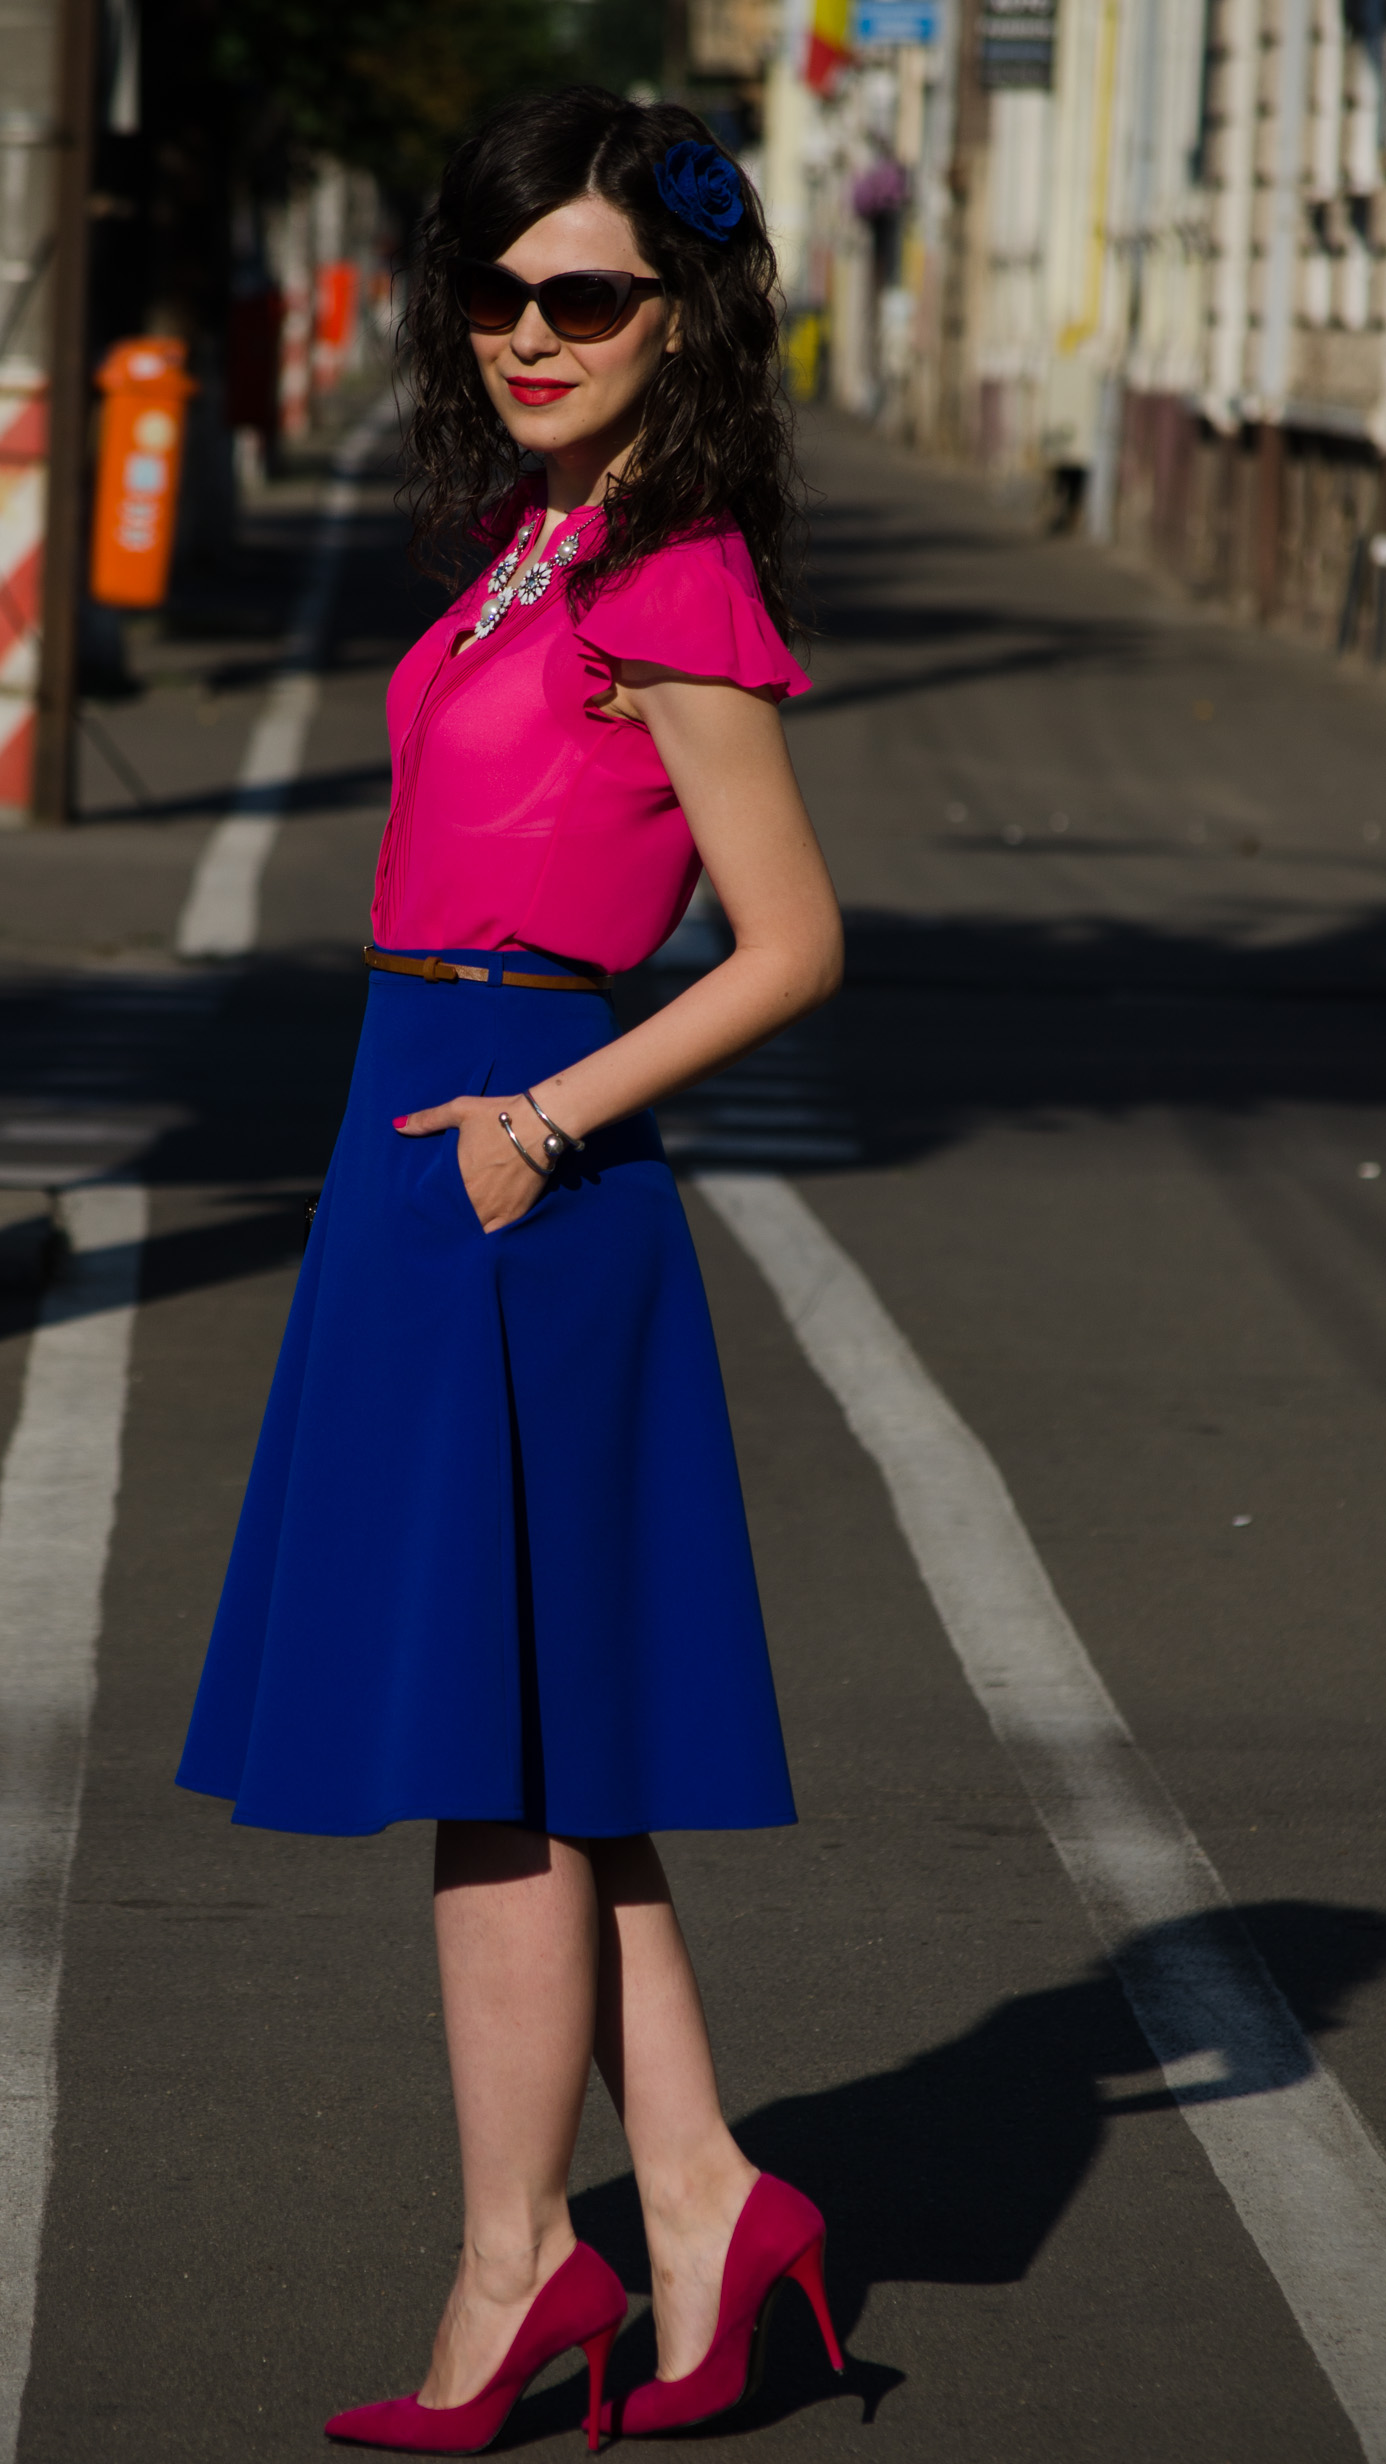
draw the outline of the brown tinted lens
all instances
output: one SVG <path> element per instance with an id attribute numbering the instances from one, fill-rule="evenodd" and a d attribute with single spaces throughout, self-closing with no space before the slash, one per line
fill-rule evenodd
<path id="1" fill-rule="evenodd" d="M 524 285 L 502 269 L 464 262 L 457 270 L 455 281 L 460 306 L 469 323 L 480 331 L 501 332 L 514 326 L 523 312 L 527 298 Z"/>
<path id="2" fill-rule="evenodd" d="M 539 287 L 541 311 L 555 332 L 567 340 L 594 339 L 615 324 L 624 303 L 623 288 L 601 274 L 577 273 L 552 277 Z"/>

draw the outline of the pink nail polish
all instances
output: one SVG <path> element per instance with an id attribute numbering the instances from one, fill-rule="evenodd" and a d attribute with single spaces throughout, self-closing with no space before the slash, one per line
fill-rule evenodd
<path id="1" fill-rule="evenodd" d="M 410 1116 L 404 1115 L 393 1118 L 392 1125 L 396 1130 L 404 1129 Z"/>

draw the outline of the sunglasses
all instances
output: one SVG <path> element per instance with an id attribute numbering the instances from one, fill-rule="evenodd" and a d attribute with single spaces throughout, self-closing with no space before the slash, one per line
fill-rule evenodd
<path id="1" fill-rule="evenodd" d="M 621 271 L 581 270 L 557 275 L 530 286 L 502 266 L 462 259 L 453 266 L 452 279 L 461 310 L 471 330 L 495 335 L 514 330 L 530 300 L 536 303 L 545 322 L 559 338 L 573 342 L 596 340 L 612 331 L 632 297 L 645 298 L 662 293 L 662 282 Z"/>

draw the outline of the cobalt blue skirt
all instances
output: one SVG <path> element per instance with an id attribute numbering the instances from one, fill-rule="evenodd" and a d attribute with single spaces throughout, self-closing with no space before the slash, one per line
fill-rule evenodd
<path id="1" fill-rule="evenodd" d="M 458 1172 L 455 1135 L 409 1140 L 393 1132 L 392 1117 L 467 1093 L 514 1093 L 608 1042 L 617 1030 L 605 997 L 375 974 L 346 1112 L 301 1269 L 178 1778 L 185 1787 L 234 1800 L 234 1820 L 280 1830 L 346 1836 L 412 1818 L 498 1819 L 574 1836 L 785 1824 L 795 1818 L 714 1339 L 692 1240 L 650 1113 L 593 1134 L 514 1225 L 483 1235 Z M 494 955 L 455 951 L 447 955 L 500 969 Z"/>

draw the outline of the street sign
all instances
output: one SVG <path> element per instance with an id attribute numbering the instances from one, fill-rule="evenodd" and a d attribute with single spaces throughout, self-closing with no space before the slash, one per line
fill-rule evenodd
<path id="1" fill-rule="evenodd" d="M 855 47 L 864 49 L 914 44 L 931 44 L 937 39 L 938 11 L 935 6 L 918 4 L 918 0 L 858 0 L 853 13 L 852 34 Z"/>
<path id="2" fill-rule="evenodd" d="M 986 0 L 979 23 L 980 51 L 980 82 L 985 89 L 1023 89 L 1048 90 L 1052 88 L 1056 0 Z"/>

